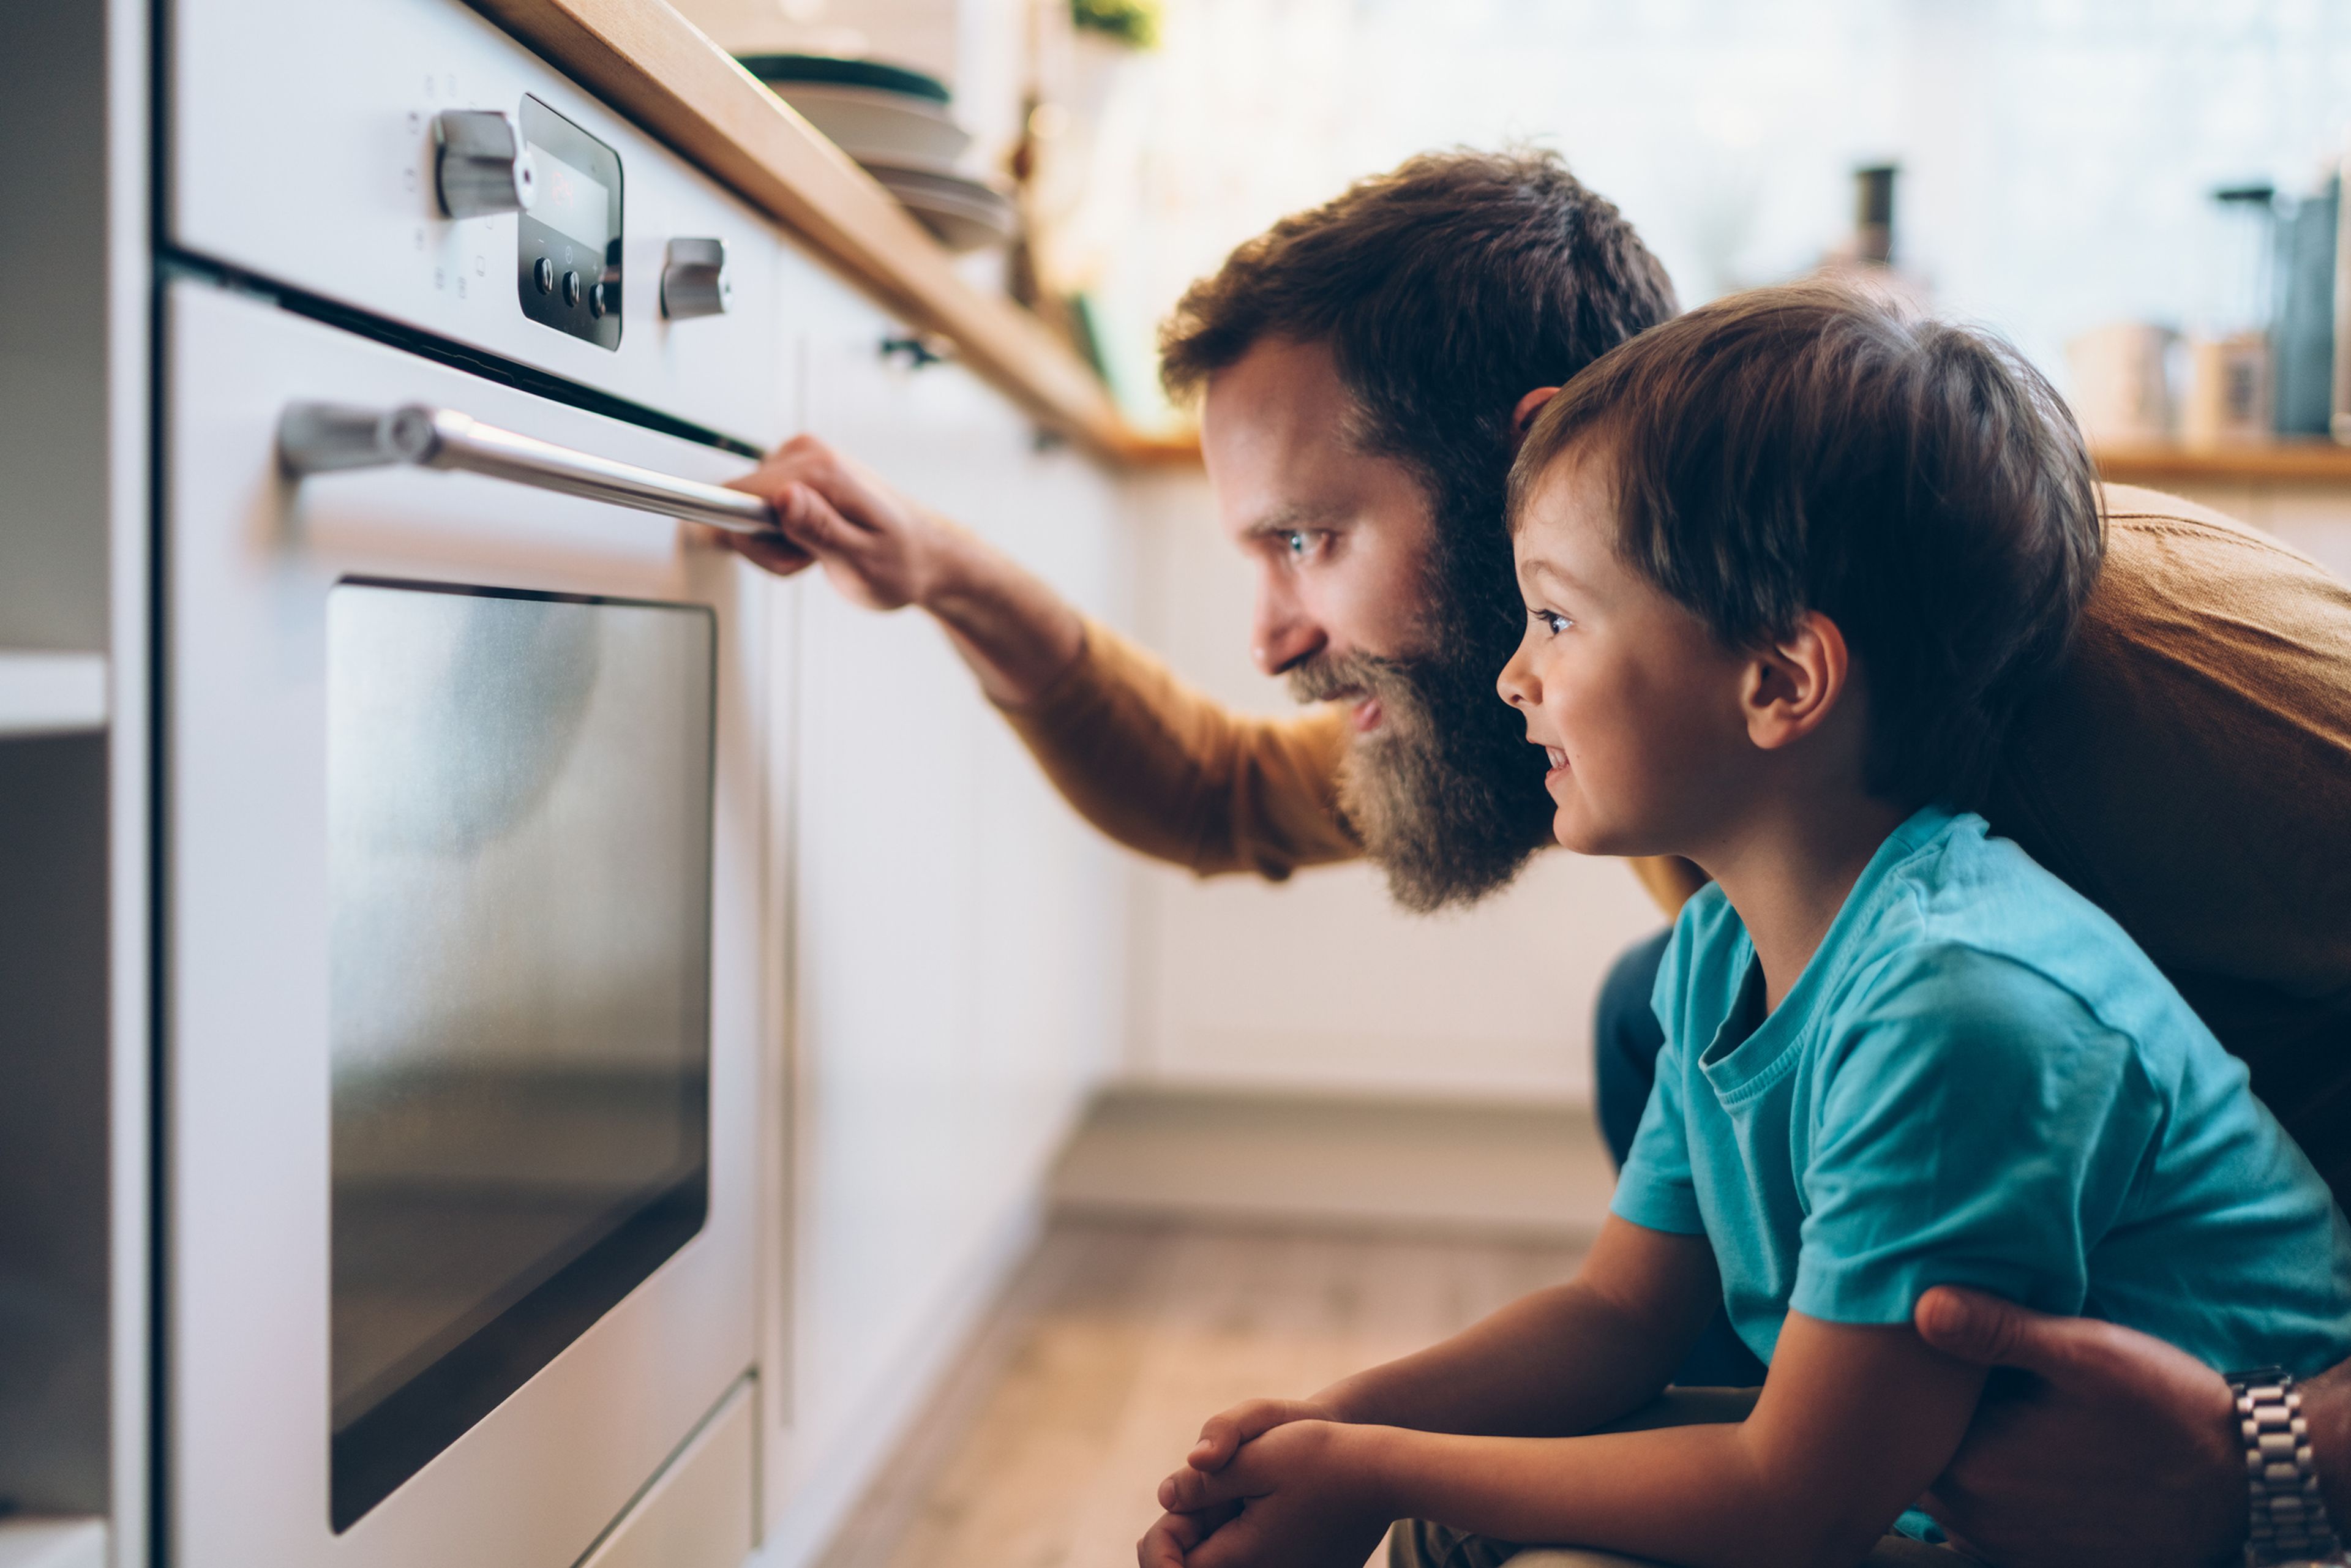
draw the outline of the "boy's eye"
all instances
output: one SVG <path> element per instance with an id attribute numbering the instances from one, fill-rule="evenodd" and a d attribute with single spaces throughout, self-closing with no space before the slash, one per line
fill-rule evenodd
<path id="1" fill-rule="evenodd" d="M 1568 618 L 1548 610 L 1537 610 L 1531 612 L 1532 618 L 1545 628 L 1548 632 L 1555 635 L 1573 623 Z"/>

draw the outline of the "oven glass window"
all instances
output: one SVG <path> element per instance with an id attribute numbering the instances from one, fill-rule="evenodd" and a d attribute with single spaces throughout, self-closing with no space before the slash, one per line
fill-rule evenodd
<path id="1" fill-rule="evenodd" d="M 353 580 L 331 591 L 328 611 L 332 1233 L 331 1522 L 341 1531 L 528 1380 L 699 1229 L 705 1211 L 715 625 L 707 609 Z"/>

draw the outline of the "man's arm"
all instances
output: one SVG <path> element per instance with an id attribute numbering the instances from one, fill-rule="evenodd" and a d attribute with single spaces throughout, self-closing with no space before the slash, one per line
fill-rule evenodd
<path id="1" fill-rule="evenodd" d="M 1296 866 L 1353 858 L 1361 850 L 1338 813 L 1335 779 L 1346 740 L 1343 716 L 1322 709 L 1288 720 L 1238 716 L 1178 681 L 1157 661 L 1084 616 L 1043 580 L 975 535 L 903 496 L 813 438 L 797 437 L 734 485 L 771 501 L 781 532 L 749 536 L 705 529 L 701 536 L 783 576 L 817 563 L 852 601 L 880 611 L 916 605 L 932 614 L 1060 790 L 1097 827 L 1130 847 L 1203 873 L 1244 870 L 1280 879 Z"/>
<path id="2" fill-rule="evenodd" d="M 2043 1315 L 1979 1291 L 1940 1287 L 1922 1294 L 1914 1319 L 1924 1339 L 1948 1354 L 1987 1366 L 2014 1369 L 1994 1380 L 1966 1440 L 1924 1504 L 1952 1534 L 2004 1568 L 2054 1568 L 2083 1563 L 2127 1563 L 2148 1568 L 2199 1568 L 2231 1556 L 2246 1540 L 2248 1511 L 2242 1444 L 2228 1387 L 2218 1373 L 2161 1341 L 2108 1322 Z M 2351 1521 L 2351 1363 L 2298 1385 L 2329 1518 Z"/>

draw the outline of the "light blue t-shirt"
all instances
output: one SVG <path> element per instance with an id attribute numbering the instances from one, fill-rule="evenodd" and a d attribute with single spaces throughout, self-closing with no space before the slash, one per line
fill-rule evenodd
<path id="1" fill-rule="evenodd" d="M 1880 847 L 1783 1003 L 1761 1020 L 1761 977 L 1746 931 L 1718 885 L 1689 900 L 1666 952 L 1653 1000 L 1667 1034 L 1655 1088 L 1611 1207 L 1630 1222 L 1710 1239 L 1733 1328 L 1768 1364 L 1788 1310 L 1845 1324 L 1904 1323 L 1923 1291 L 1939 1282 L 1979 1286 L 2044 1312 L 2105 1318 L 2158 1336 L 2219 1370 L 2276 1364 L 2304 1376 L 2351 1356 L 2351 1232 L 2311 1165 L 2250 1091 L 2246 1075 L 2120 926 L 1976 817 L 1928 809 L 1910 818 Z"/>

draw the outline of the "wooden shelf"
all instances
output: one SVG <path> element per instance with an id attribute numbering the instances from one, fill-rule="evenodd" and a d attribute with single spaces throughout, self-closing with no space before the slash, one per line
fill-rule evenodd
<path id="1" fill-rule="evenodd" d="M 2102 478 L 2114 483 L 2156 485 L 2184 482 L 2231 482 L 2351 486 L 2351 446 L 2315 439 L 2220 448 L 2190 448 L 2170 444 L 2099 447 L 2092 454 Z M 1196 434 L 1186 433 L 1155 436 L 1131 435 L 1122 460 L 1143 467 L 1198 464 L 1200 457 Z"/>
<path id="2" fill-rule="evenodd" d="M 1196 432 L 1186 431 L 1151 435 L 1131 432 L 1120 455 L 1121 461 L 1136 467 L 1197 467 L 1203 459 Z"/>
<path id="3" fill-rule="evenodd" d="M 105 727 L 108 716 L 108 667 L 104 656 L 93 653 L 0 651 L 0 738 L 89 732 Z"/>
<path id="4" fill-rule="evenodd" d="M 2093 453 L 2102 477 L 2115 483 L 2158 485 L 2180 482 L 2325 485 L 2351 486 L 2351 447 L 2317 438 L 2198 449 L 2169 444 L 2101 446 Z"/>

